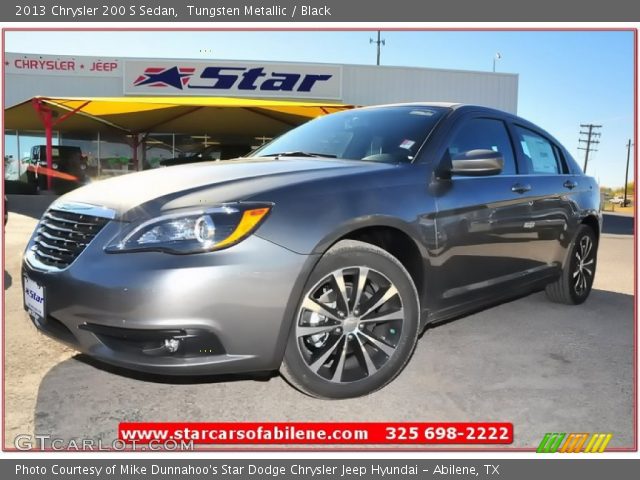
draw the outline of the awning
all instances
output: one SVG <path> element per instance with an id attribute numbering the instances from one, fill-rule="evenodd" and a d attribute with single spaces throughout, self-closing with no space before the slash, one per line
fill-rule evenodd
<path id="1" fill-rule="evenodd" d="M 336 103 L 219 97 L 118 97 L 66 98 L 36 97 L 5 110 L 5 130 L 43 130 L 42 121 L 33 105 L 35 101 L 52 110 L 55 129 L 64 132 L 87 133 L 98 131 L 115 130 L 128 134 L 139 133 L 165 133 L 208 134 L 214 137 L 263 135 L 269 137 L 276 136 L 315 117 L 353 107 Z M 56 118 L 66 117 L 63 122 L 55 122 Z"/>

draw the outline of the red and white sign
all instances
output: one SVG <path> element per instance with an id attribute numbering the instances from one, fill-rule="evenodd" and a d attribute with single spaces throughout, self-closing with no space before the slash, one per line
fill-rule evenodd
<path id="1" fill-rule="evenodd" d="M 426 445 L 480 444 L 485 445 L 511 444 L 513 440 L 513 424 L 506 422 L 440 422 L 436 423 L 430 422 L 349 422 L 343 423 L 295 422 L 286 423 L 270 422 L 259 423 L 255 422 L 168 422 L 120 422 L 118 429 L 119 440 L 129 444 L 157 444 L 172 442 L 177 445 L 183 442 L 197 444 L 309 444 L 403 444 Z"/>
<path id="2" fill-rule="evenodd" d="M 29 54 L 5 53 L 4 64 L 6 74 L 51 75 L 117 77 L 122 76 L 122 62 L 118 59 L 103 57 L 82 57 Z"/>
<path id="3" fill-rule="evenodd" d="M 192 60 L 148 60 L 126 59 L 124 67 L 124 95 L 214 96 L 324 99 L 331 100 L 340 100 L 342 96 L 342 69 L 340 65 L 284 63 L 246 61 Z"/>

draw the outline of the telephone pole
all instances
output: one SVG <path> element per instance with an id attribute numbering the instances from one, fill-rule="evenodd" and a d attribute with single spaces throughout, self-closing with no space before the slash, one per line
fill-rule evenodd
<path id="1" fill-rule="evenodd" d="M 381 46 L 385 46 L 385 40 L 381 38 L 381 31 L 377 30 L 377 40 L 370 38 L 370 44 L 375 43 L 377 46 L 377 58 L 376 65 L 380 65 Z"/>
<path id="2" fill-rule="evenodd" d="M 586 138 L 579 138 L 579 145 L 583 143 L 587 145 L 584 147 L 578 146 L 579 150 L 585 150 L 585 157 L 583 170 L 586 174 L 588 164 L 589 156 L 590 152 L 595 152 L 598 150 L 593 147 L 600 143 L 598 139 L 602 134 L 596 130 L 602 128 L 602 125 L 588 124 L 580 124 L 581 130 L 579 135 L 586 136 Z"/>
<path id="3" fill-rule="evenodd" d="M 631 147 L 635 145 L 631 143 L 631 139 L 629 139 L 627 145 L 626 144 L 627 150 L 626 171 L 625 175 L 624 194 L 623 206 L 627 206 L 628 181 L 629 165 Z M 634 199 L 635 197 L 635 192 L 634 194 Z M 634 187 L 635 189 L 635 184 Z"/>

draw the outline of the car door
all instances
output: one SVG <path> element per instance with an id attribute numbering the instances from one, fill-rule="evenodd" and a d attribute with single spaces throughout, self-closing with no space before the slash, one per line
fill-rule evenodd
<path id="1" fill-rule="evenodd" d="M 531 259 L 528 252 L 528 244 L 535 239 L 535 233 L 529 227 L 534 192 L 519 174 L 513 142 L 506 121 L 501 116 L 471 115 L 459 120 L 449 135 L 443 154 L 443 162 L 464 152 L 480 149 L 497 151 L 502 154 L 504 166 L 500 174 L 488 176 L 470 176 L 452 175 L 436 196 L 437 211 L 436 216 L 437 248 L 431 251 L 431 262 L 436 280 L 431 287 L 437 289 L 438 309 L 458 308 L 466 302 L 472 302 L 509 288 L 527 272 L 540 265 Z"/>
<path id="2" fill-rule="evenodd" d="M 563 261 L 567 247 L 571 240 L 569 236 L 569 222 L 575 215 L 573 197 L 581 190 L 581 176 L 571 173 L 559 147 L 543 133 L 530 126 L 512 124 L 512 130 L 516 145 L 516 152 L 520 156 L 523 169 L 521 176 L 521 183 L 528 185 L 534 194 L 532 198 L 532 212 L 528 228 L 535 235 L 528 247 L 530 257 L 541 264 L 559 268 Z"/>

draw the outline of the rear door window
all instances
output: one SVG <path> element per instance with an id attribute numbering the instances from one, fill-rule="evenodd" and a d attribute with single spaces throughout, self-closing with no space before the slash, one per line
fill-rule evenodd
<path id="1" fill-rule="evenodd" d="M 516 125 L 515 128 L 523 155 L 525 164 L 529 174 L 540 175 L 547 175 L 560 174 L 563 172 L 562 163 L 556 147 L 547 139 L 533 131 Z"/>

